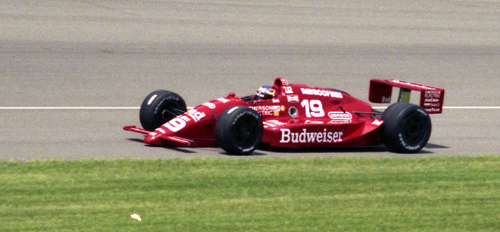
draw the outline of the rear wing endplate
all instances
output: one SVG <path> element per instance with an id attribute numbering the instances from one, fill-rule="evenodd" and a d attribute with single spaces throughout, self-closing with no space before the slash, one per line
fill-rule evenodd
<path id="1" fill-rule="evenodd" d="M 391 103 L 392 97 L 392 90 L 394 86 L 400 88 L 400 94 L 399 92 L 398 102 L 409 102 L 411 90 L 417 91 L 421 92 L 420 97 L 420 106 L 424 109 L 430 114 L 438 114 L 442 113 L 444 100 L 445 90 L 441 88 L 424 85 L 410 82 L 402 81 L 393 79 L 387 80 L 374 79 L 370 80 L 369 95 L 369 101 L 375 103 Z"/>

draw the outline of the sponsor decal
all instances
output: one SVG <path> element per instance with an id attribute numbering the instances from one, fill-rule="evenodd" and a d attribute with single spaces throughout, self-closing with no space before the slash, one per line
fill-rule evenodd
<path id="1" fill-rule="evenodd" d="M 427 98 L 423 101 L 426 102 L 430 102 L 435 103 L 440 101 L 440 99 L 431 98 Z"/>
<path id="2" fill-rule="evenodd" d="M 197 111 L 196 109 L 193 109 L 187 112 L 188 117 L 189 116 L 196 122 L 200 120 L 201 119 L 206 116 L 205 113 Z"/>
<path id="3" fill-rule="evenodd" d="M 305 88 L 301 88 L 302 94 L 306 95 L 319 96 L 326 97 L 339 98 L 343 98 L 343 97 L 342 93 L 334 91 L 329 90 L 317 89 Z"/>
<path id="4" fill-rule="evenodd" d="M 179 115 L 181 116 L 177 116 L 182 119 L 186 122 L 192 121 L 191 120 L 188 116 L 184 115 Z"/>
<path id="5" fill-rule="evenodd" d="M 272 127 L 272 128 L 276 127 L 276 125 L 268 122 L 263 122 L 263 127 L 265 128 Z"/>
<path id="6" fill-rule="evenodd" d="M 328 124 L 347 124 L 352 123 L 352 120 L 332 120 L 327 123 Z"/>
<path id="7" fill-rule="evenodd" d="M 441 106 L 441 91 L 425 91 L 424 94 L 424 104 L 423 102 L 424 107 L 436 107 L 440 108 Z"/>
<path id="8" fill-rule="evenodd" d="M 293 103 L 298 103 L 299 101 L 299 96 L 297 95 L 287 95 L 287 98 L 288 102 Z"/>
<path id="9" fill-rule="evenodd" d="M 263 123 L 265 128 L 266 126 L 270 127 L 275 127 L 279 126 L 286 125 L 286 123 L 281 122 L 277 120 L 267 120 L 269 121 L 264 121 Z"/>
<path id="10" fill-rule="evenodd" d="M 328 116 L 333 120 L 352 120 L 352 114 L 348 112 L 338 111 L 331 111 L 333 112 L 328 112 Z"/>
<path id="11" fill-rule="evenodd" d="M 219 98 L 215 100 L 219 101 L 223 103 L 226 103 L 230 101 L 229 99 L 223 98 Z"/>
<path id="12" fill-rule="evenodd" d="M 390 103 L 392 99 L 391 100 L 391 96 L 387 97 L 382 96 L 382 100 L 381 103 Z"/>
<path id="13" fill-rule="evenodd" d="M 425 110 L 430 113 L 435 112 L 441 112 L 441 109 L 439 108 L 426 108 Z"/>
<path id="14" fill-rule="evenodd" d="M 164 126 L 168 129 L 173 132 L 176 132 L 182 129 L 186 126 L 187 122 L 191 122 L 189 121 L 193 120 L 196 122 L 200 120 L 206 116 L 206 114 L 202 112 L 197 111 L 196 109 L 193 109 L 181 115 L 180 115 L 164 124 L 163 126 Z M 160 133 L 165 133 L 164 129 L 158 128 L 157 131 L 162 132 Z"/>
<path id="15" fill-rule="evenodd" d="M 206 102 L 206 103 L 201 104 L 205 106 L 206 106 L 211 109 L 215 109 L 216 107 L 216 105 L 210 102 Z"/>
<path id="16" fill-rule="evenodd" d="M 378 120 L 380 119 L 376 119 L 371 123 L 378 126 L 379 126 L 384 123 L 382 122 L 384 121 Z"/>
<path id="17" fill-rule="evenodd" d="M 272 99 L 272 102 L 275 103 L 279 103 L 281 101 L 278 99 Z"/>
<path id="18" fill-rule="evenodd" d="M 306 120 L 304 123 L 305 124 L 324 124 L 324 122 L 322 121 Z"/>
<path id="19" fill-rule="evenodd" d="M 425 98 L 436 98 L 440 99 L 441 97 L 441 91 L 425 91 Z"/>
<path id="20" fill-rule="evenodd" d="M 344 131 L 329 131 L 325 128 L 322 132 L 308 132 L 306 128 L 303 128 L 301 132 L 293 132 L 289 129 L 280 129 L 281 133 L 281 138 L 279 142 L 282 143 L 335 143 L 342 142 L 342 139 Z"/>
<path id="21" fill-rule="evenodd" d="M 279 116 L 279 111 L 280 113 L 281 107 L 278 105 L 266 105 L 262 106 L 250 106 L 251 109 L 253 109 L 263 116 Z"/>
<path id="22" fill-rule="evenodd" d="M 424 106 L 427 107 L 440 107 L 440 104 L 438 103 L 424 103 Z"/>

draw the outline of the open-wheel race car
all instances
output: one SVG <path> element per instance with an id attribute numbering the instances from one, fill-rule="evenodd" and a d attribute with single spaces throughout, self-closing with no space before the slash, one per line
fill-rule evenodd
<path id="1" fill-rule="evenodd" d="M 393 86 L 400 88 L 398 100 L 382 112 L 374 110 L 371 105 L 354 97 L 343 91 L 327 88 L 311 87 L 301 84 L 292 84 L 283 78 L 276 78 L 273 86 L 263 86 L 252 96 L 237 97 L 233 92 L 224 97 L 209 101 L 188 110 L 185 101 L 176 93 L 164 90 L 157 90 L 148 95 L 143 102 L 140 109 L 140 121 L 143 128 L 126 125 L 125 130 L 145 134 L 144 143 L 157 146 L 189 146 L 193 147 L 208 146 L 220 146 L 229 154 L 243 155 L 250 154 L 261 144 L 266 144 L 272 147 L 291 148 L 339 147 L 365 146 L 382 143 L 392 151 L 399 153 L 412 153 L 420 151 L 428 142 L 431 132 L 431 121 L 429 114 L 442 113 L 445 89 L 392 79 L 388 80 L 371 79 L 368 99 L 374 103 L 391 103 Z M 421 92 L 419 105 L 409 103 L 410 93 L 413 90 Z"/>

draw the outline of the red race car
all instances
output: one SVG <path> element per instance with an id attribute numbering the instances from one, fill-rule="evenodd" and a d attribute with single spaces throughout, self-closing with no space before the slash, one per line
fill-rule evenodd
<path id="1" fill-rule="evenodd" d="M 429 113 L 442 113 L 445 89 L 397 80 L 382 80 L 374 79 L 370 81 L 369 100 L 375 103 L 391 103 L 393 86 L 400 88 L 398 102 L 391 105 L 382 113 L 375 110 L 367 103 L 351 96 L 347 93 L 339 90 L 307 86 L 302 84 L 292 84 L 282 78 L 277 78 L 272 86 L 263 86 L 253 95 L 239 98 L 233 92 L 224 97 L 207 102 L 188 110 L 182 97 L 173 92 L 162 90 L 154 91 L 145 98 L 140 109 L 140 121 L 144 129 L 126 125 L 125 130 L 146 134 L 143 142 L 157 146 L 221 146 L 227 153 L 239 155 L 251 154 L 262 143 L 274 147 L 291 148 L 361 146 L 383 143 L 392 151 L 400 153 L 411 153 L 418 152 L 426 145 L 431 133 L 431 121 Z M 420 106 L 408 103 L 411 90 L 421 91 Z"/>

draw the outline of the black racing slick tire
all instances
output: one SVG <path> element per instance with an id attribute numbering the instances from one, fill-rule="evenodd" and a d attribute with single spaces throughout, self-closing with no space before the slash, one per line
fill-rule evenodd
<path id="1" fill-rule="evenodd" d="M 186 104 L 182 97 L 175 93 L 170 91 L 162 90 L 158 90 L 149 94 L 144 100 L 141 106 L 140 111 L 140 122 L 143 128 L 150 131 L 154 130 L 175 117 L 187 111 Z"/>
<path id="2" fill-rule="evenodd" d="M 395 103 L 387 108 L 382 115 L 382 120 L 384 120 L 384 124 L 382 125 L 380 134 L 383 142 L 390 150 L 399 153 L 415 153 L 421 150 L 427 143 L 430 137 L 431 131 L 432 129 L 431 120 L 427 112 L 419 106 L 408 103 Z"/>
<path id="3" fill-rule="evenodd" d="M 263 125 L 261 116 L 255 110 L 242 106 L 234 106 L 227 109 L 221 114 L 216 124 L 216 138 L 220 147 L 224 149 L 227 153 L 235 155 L 247 155 L 252 153 L 259 145 L 263 135 Z"/>

